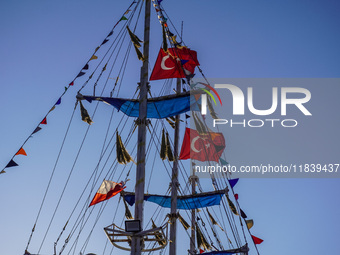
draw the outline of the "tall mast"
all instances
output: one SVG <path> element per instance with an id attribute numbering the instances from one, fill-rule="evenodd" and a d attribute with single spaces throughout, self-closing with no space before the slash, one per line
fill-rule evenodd
<path id="1" fill-rule="evenodd" d="M 191 212 L 191 228 L 190 245 L 190 250 L 191 254 L 196 254 L 195 240 L 195 236 L 196 232 L 195 233 L 196 224 L 196 220 L 195 209 L 192 209 Z M 195 174 L 194 170 L 193 168 L 193 172 L 190 178 L 192 190 L 192 192 L 193 196 L 196 192 L 196 182 L 198 179 L 198 178 Z"/>
<path id="2" fill-rule="evenodd" d="M 171 200 L 170 223 L 170 240 L 169 255 L 176 255 L 176 240 L 177 218 L 177 192 L 179 184 L 178 179 L 178 162 L 179 134 L 179 129 L 180 115 L 176 115 L 175 122 L 175 129 L 174 148 L 174 159 L 172 172 L 171 187 Z M 181 79 L 177 78 L 176 91 L 178 95 L 181 91 Z"/>
<path id="3" fill-rule="evenodd" d="M 145 163 L 146 133 L 147 109 L 148 76 L 149 47 L 150 29 L 150 20 L 151 0 L 145 0 L 145 10 L 144 33 L 144 40 L 143 51 L 144 59 L 143 64 L 141 68 L 141 72 L 139 88 L 140 88 L 139 105 L 139 117 L 137 121 L 138 126 L 137 157 L 136 181 L 135 190 L 135 219 L 140 220 L 141 224 L 141 228 L 143 229 L 143 213 L 144 199 L 145 177 Z M 143 247 L 141 237 L 133 237 L 131 247 L 131 255 L 140 255 Z"/>

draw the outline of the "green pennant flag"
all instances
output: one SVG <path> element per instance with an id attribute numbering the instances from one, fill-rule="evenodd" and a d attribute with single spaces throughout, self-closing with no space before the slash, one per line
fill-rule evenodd
<path id="1" fill-rule="evenodd" d="M 222 165 L 228 165 L 229 163 L 223 159 L 221 158 L 220 157 L 220 161 Z"/>
<path id="2" fill-rule="evenodd" d="M 121 16 L 123 17 L 119 20 L 121 21 L 124 20 L 128 20 L 125 16 Z"/>

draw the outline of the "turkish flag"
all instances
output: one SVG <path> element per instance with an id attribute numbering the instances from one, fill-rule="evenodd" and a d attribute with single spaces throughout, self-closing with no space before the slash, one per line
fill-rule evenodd
<path id="1" fill-rule="evenodd" d="M 119 183 L 107 180 L 104 180 L 94 197 L 89 206 L 89 207 L 103 201 L 107 200 L 121 192 L 125 187 L 123 182 Z"/>
<path id="2" fill-rule="evenodd" d="M 218 162 L 225 148 L 225 141 L 224 137 L 222 133 L 217 133 L 211 132 L 204 134 L 200 134 L 195 130 L 187 128 L 186 129 L 180 154 L 179 159 L 190 159 L 188 158 L 195 159 L 201 161 L 214 161 Z"/>
<path id="3" fill-rule="evenodd" d="M 184 78 L 188 75 L 194 73 L 195 67 L 200 64 L 197 59 L 197 55 L 196 51 L 193 51 L 187 48 L 183 47 L 184 48 L 169 48 L 167 52 L 166 52 L 161 48 L 158 55 L 155 65 L 150 77 L 150 81 L 155 80 L 173 78 Z"/>

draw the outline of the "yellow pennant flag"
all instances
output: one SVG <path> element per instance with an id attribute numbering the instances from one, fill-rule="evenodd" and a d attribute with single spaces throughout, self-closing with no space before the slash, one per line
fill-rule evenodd
<path id="1" fill-rule="evenodd" d="M 91 60 L 89 61 L 94 60 L 99 58 L 95 55 L 91 55 L 93 56 L 89 59 Z"/>
<path id="2" fill-rule="evenodd" d="M 253 227 L 254 223 L 252 219 L 248 220 L 245 220 L 247 225 L 247 228 L 250 229 Z"/>

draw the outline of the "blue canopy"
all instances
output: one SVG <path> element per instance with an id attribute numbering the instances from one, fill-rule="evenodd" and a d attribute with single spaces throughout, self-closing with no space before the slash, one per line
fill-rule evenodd
<path id="1" fill-rule="evenodd" d="M 148 99 L 147 106 L 147 118 L 153 118 L 160 119 L 173 116 L 190 111 L 190 101 L 194 100 L 194 97 L 190 97 L 190 93 L 186 92 L 178 95 L 172 95 L 163 97 L 155 98 Z M 118 110 L 131 117 L 139 117 L 139 100 L 133 100 L 117 98 L 105 97 L 83 96 L 83 98 L 90 102 L 94 101 L 92 100 L 102 101 L 109 104 L 113 106 Z M 196 103 L 195 101 L 191 103 Z"/>
<path id="2" fill-rule="evenodd" d="M 177 201 L 177 209 L 191 210 L 215 205 L 219 205 L 222 197 L 225 191 L 221 191 L 211 192 L 188 196 L 178 196 Z M 143 200 L 155 203 L 163 207 L 167 208 L 171 208 L 171 196 L 151 195 L 145 195 Z M 127 203 L 132 206 L 135 202 L 135 194 L 128 192 L 124 192 L 124 196 Z"/>

